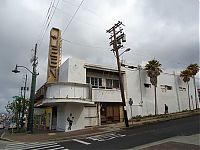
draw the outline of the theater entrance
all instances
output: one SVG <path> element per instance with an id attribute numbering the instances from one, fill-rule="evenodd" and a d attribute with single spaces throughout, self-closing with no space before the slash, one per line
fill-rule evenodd
<path id="1" fill-rule="evenodd" d="M 120 111 L 121 103 L 101 103 L 101 124 L 105 124 L 114 123 L 120 122 Z"/>

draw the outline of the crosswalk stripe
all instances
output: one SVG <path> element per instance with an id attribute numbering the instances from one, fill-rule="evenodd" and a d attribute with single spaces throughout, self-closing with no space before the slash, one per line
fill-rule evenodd
<path id="1" fill-rule="evenodd" d="M 37 144 L 41 144 L 41 142 L 37 142 L 29 143 L 22 142 L 20 143 L 12 143 L 8 145 L 14 145 L 15 146 L 19 144 L 28 144 L 32 145 L 33 143 L 33 145 Z M 53 141 L 49 142 L 42 142 L 47 144 L 50 143 L 56 143 Z"/>
<path id="2" fill-rule="evenodd" d="M 48 149 L 55 150 L 59 150 L 63 149 L 64 150 L 65 148 L 59 144 L 55 142 L 43 142 L 45 143 L 40 142 L 37 142 L 33 143 L 17 143 L 9 144 L 6 146 L 6 150 L 31 150 L 29 149 L 33 150 L 37 150 Z M 68 150 L 67 148 L 66 150 Z"/>
<path id="3" fill-rule="evenodd" d="M 10 148 L 12 149 L 13 148 L 34 148 L 44 146 L 54 145 L 58 143 L 56 143 L 42 144 L 43 143 L 39 144 L 30 146 L 28 143 L 27 144 L 12 146 L 10 147 L 9 144 L 7 148 L 9 149 Z"/>
<path id="4" fill-rule="evenodd" d="M 91 144 L 91 143 L 80 140 L 76 139 L 71 139 L 74 141 L 87 145 Z"/>

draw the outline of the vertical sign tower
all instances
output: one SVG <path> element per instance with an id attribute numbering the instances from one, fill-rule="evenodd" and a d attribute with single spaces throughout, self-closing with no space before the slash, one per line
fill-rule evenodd
<path id="1" fill-rule="evenodd" d="M 59 69 L 61 61 L 61 32 L 60 30 L 56 28 L 52 28 L 50 32 L 50 36 L 49 51 L 48 60 L 47 77 L 47 83 L 51 83 L 56 82 L 58 81 L 59 71 Z"/>

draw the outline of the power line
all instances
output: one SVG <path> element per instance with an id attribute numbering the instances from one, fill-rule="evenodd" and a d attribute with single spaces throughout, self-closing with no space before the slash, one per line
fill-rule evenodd
<path id="1" fill-rule="evenodd" d="M 61 39 L 64 41 L 68 43 L 81 46 L 94 48 L 101 49 L 110 49 L 107 47 L 108 48 L 104 47 L 98 46 L 87 45 L 80 43 L 71 41 L 66 39 Z"/>
<path id="2" fill-rule="evenodd" d="M 85 0 L 82 0 L 80 4 L 76 10 L 74 14 L 71 18 L 69 22 L 64 30 L 63 35 L 65 33 L 72 21 L 77 13 L 81 6 L 84 1 Z"/>
<path id="3" fill-rule="evenodd" d="M 80 20 L 73 20 L 79 23 L 85 24 L 89 26 L 94 28 L 95 30 L 98 26 L 99 29 L 99 26 L 89 23 L 88 24 L 88 20 L 87 22 L 79 19 Z M 57 8 L 57 10 L 64 14 L 67 14 L 69 16 L 67 17 L 72 17 L 72 15 L 65 11 L 60 8 Z"/>
<path id="4" fill-rule="evenodd" d="M 49 21 L 50 13 L 49 14 L 48 21 L 49 19 L 48 25 L 46 22 L 47 25 L 45 29 L 41 39 L 41 44 L 43 41 L 43 39 L 51 22 L 56 10 L 58 5 L 60 1 L 61 0 L 58 0 L 55 7 L 53 6 L 55 5 L 51 6 L 55 8 L 54 9 L 51 17 Z"/>
<path id="5" fill-rule="evenodd" d="M 49 19 L 50 15 L 52 11 L 52 8 L 55 2 L 55 0 L 52 0 L 48 9 L 44 22 L 40 31 L 40 34 L 39 34 L 37 43 L 39 43 L 40 39 L 39 40 L 40 36 L 42 36 L 43 31 L 46 26 L 47 23 Z"/>

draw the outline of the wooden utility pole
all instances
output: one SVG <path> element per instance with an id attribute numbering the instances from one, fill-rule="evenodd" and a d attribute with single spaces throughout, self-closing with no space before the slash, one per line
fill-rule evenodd
<path id="1" fill-rule="evenodd" d="M 119 55 L 119 50 L 122 46 L 123 48 L 122 42 L 126 42 L 125 38 L 125 34 L 122 31 L 124 30 L 119 26 L 124 25 L 120 21 L 108 30 L 105 32 L 110 33 L 111 33 L 111 37 L 108 39 L 111 39 L 110 46 L 112 45 L 113 47 L 114 48 L 110 51 L 114 51 L 113 52 L 117 60 L 118 69 L 119 77 L 120 88 L 122 101 L 124 116 L 124 120 L 126 128 L 127 127 L 129 127 L 128 119 L 127 115 L 126 104 L 125 100 L 124 87 L 121 71 L 121 67 Z"/>

